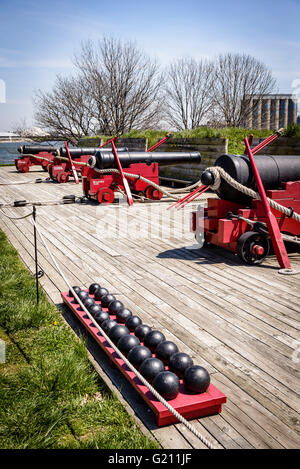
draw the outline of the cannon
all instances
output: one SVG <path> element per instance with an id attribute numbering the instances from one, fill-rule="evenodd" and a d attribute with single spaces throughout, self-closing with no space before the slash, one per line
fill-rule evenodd
<path id="1" fill-rule="evenodd" d="M 16 168 L 19 172 L 26 173 L 29 171 L 30 167 L 35 165 L 42 166 L 43 171 L 47 171 L 47 167 L 54 158 L 53 154 L 56 150 L 56 148 L 52 146 L 40 145 L 26 145 L 18 147 L 18 152 L 22 155 L 15 159 L 15 164 Z"/>
<path id="2" fill-rule="evenodd" d="M 55 148 L 53 152 L 53 160 L 47 169 L 49 173 L 50 178 L 55 181 L 61 183 L 65 183 L 69 181 L 70 176 L 72 176 L 72 169 L 71 165 L 66 148 L 62 147 L 60 148 Z M 92 155 L 93 155 L 97 152 L 100 153 L 104 150 L 93 147 L 89 147 L 85 148 L 69 148 L 69 154 L 77 172 L 77 173 L 81 174 L 83 168 L 88 162 Z M 127 148 L 119 148 L 118 152 L 127 151 Z"/>
<path id="3" fill-rule="evenodd" d="M 266 206 L 262 198 L 253 198 L 235 188 L 227 181 L 221 177 L 219 186 L 215 190 L 219 198 L 209 198 L 204 213 L 204 220 L 197 216 L 197 212 L 192 212 L 192 231 L 197 232 L 204 230 L 205 244 L 219 246 L 236 253 L 245 264 L 260 264 L 268 256 L 271 246 L 271 239 L 277 257 L 276 245 L 280 242 L 280 236 L 285 241 L 290 241 L 299 246 L 300 224 L 293 216 L 293 212 L 300 213 L 300 155 L 256 155 L 254 161 L 266 194 L 268 198 L 289 209 L 287 215 L 272 207 L 269 216 L 266 210 Z M 222 155 L 215 161 L 215 166 L 221 168 L 240 184 L 257 192 L 256 181 L 253 165 L 247 155 Z M 212 171 L 208 169 L 201 175 L 201 182 L 206 186 L 212 186 L 216 180 Z M 269 230 L 271 216 L 279 226 L 277 239 Z"/>
<path id="4" fill-rule="evenodd" d="M 135 194 L 144 196 L 149 199 L 154 200 L 160 200 L 162 196 L 162 192 L 148 183 L 150 182 L 159 185 L 159 165 L 171 165 L 188 163 L 201 162 L 201 156 L 199 152 L 157 152 L 153 153 L 147 152 L 137 152 L 121 151 L 118 156 L 125 173 L 131 192 Z M 86 197 L 93 199 L 101 203 L 112 203 L 114 200 L 114 192 L 119 189 L 124 191 L 124 184 L 121 175 L 116 171 L 118 167 L 116 159 L 112 151 L 102 150 L 91 156 L 88 161 L 88 165 L 83 168 L 82 175 L 83 191 Z M 140 178 L 141 176 L 149 181 L 147 182 Z M 130 173 L 132 177 L 128 176 Z"/>

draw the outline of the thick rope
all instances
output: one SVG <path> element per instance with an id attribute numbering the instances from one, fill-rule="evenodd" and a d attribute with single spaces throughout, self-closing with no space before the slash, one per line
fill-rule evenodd
<path id="1" fill-rule="evenodd" d="M 32 212 L 31 212 L 23 216 L 19 217 L 12 217 L 6 214 L 5 213 L 0 207 L 0 212 L 1 212 L 3 216 L 12 220 L 19 220 L 24 219 L 32 215 L 34 213 Z"/>
<path id="2" fill-rule="evenodd" d="M 130 178 L 139 179 L 147 183 L 152 186 L 159 191 L 165 194 L 169 197 L 178 200 L 180 200 L 180 198 L 173 195 L 168 191 L 163 188 L 152 181 L 149 180 L 140 175 L 124 172 L 125 176 Z M 111 168 L 109 169 L 105 169 L 99 170 L 101 169 L 94 168 L 94 170 L 102 174 L 109 173 L 115 173 L 120 174 L 120 170 Z"/>
<path id="3" fill-rule="evenodd" d="M 213 190 L 216 191 L 219 187 L 221 183 L 221 177 L 233 187 L 237 190 L 250 197 L 260 199 L 260 195 L 253 190 L 241 184 L 234 179 L 221 167 L 216 166 L 214 167 L 210 167 L 205 170 L 212 172 L 214 177 L 214 183 L 209 187 Z M 294 219 L 300 223 L 300 215 L 289 208 L 282 205 L 273 200 L 274 199 L 267 198 L 269 203 L 271 207 L 289 217 Z"/>
<path id="4" fill-rule="evenodd" d="M 31 223 L 35 226 L 44 245 L 49 255 L 50 256 L 57 271 L 61 276 L 77 301 L 80 306 L 92 322 L 93 324 L 100 332 L 109 344 L 119 356 L 125 363 L 131 371 L 133 371 L 138 378 L 151 392 L 179 421 L 183 424 L 196 436 L 204 443 L 207 448 L 212 449 L 217 449 L 212 442 L 208 440 L 202 435 L 185 419 L 162 397 L 132 365 L 111 340 L 96 321 L 86 308 L 72 287 L 64 274 L 58 264 L 48 246 L 36 222 L 32 218 Z"/>

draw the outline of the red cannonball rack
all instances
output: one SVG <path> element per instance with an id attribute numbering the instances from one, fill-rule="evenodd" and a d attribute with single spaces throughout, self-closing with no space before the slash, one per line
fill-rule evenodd
<path id="1" fill-rule="evenodd" d="M 110 359 L 118 368 L 153 411 L 155 415 L 158 427 L 179 422 L 176 418 L 161 402 L 157 400 L 149 390 L 128 367 L 108 343 L 86 314 L 69 294 L 68 292 L 62 292 L 61 295 L 64 302 L 75 314 L 91 335 L 97 342 L 109 357 Z M 175 399 L 168 401 L 172 407 L 186 419 L 191 419 L 220 413 L 222 409 L 222 404 L 226 402 L 226 396 L 211 383 L 206 392 L 199 394 L 194 394 L 186 390 L 182 380 L 180 380 L 180 389 L 179 393 Z M 116 319 L 115 315 L 110 315 L 111 319 Z M 107 312 L 107 308 L 101 308 Z M 94 295 L 89 296 L 94 299 Z M 96 305 L 101 303 L 96 301 Z"/>

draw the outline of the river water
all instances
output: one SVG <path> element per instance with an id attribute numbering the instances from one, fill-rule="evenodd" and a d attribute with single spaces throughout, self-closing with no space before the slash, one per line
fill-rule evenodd
<path id="1" fill-rule="evenodd" d="M 50 142 L 35 143 L 33 142 L 31 143 L 27 141 L 28 142 L 15 142 L 1 143 L 0 141 L 0 164 L 9 163 L 14 163 L 14 159 L 19 156 L 20 156 L 20 154 L 17 150 L 20 146 L 25 145 L 45 145 L 46 148 L 49 144 L 52 145 L 59 147 L 63 145 L 63 142 L 52 141 Z"/>

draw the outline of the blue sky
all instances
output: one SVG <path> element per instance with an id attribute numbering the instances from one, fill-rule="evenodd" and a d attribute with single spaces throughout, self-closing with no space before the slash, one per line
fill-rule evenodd
<path id="1" fill-rule="evenodd" d="M 241 0 L 216 0 L 212 1 L 206 0 L 138 0 L 79 0 L 0 0 L 0 78 L 6 82 L 6 103 L 0 103 L 0 131 L 10 130 L 16 121 L 26 118 L 29 125 L 33 125 L 33 114 L 32 95 L 34 89 L 50 90 L 57 74 L 67 74 L 72 72 L 72 58 L 84 40 L 89 39 L 96 40 L 104 35 L 111 35 L 126 40 L 134 40 L 149 55 L 156 58 L 164 66 L 177 57 L 188 55 L 198 58 L 209 58 L 228 51 L 248 53 L 261 60 L 271 69 L 278 82 L 278 92 L 289 93 L 297 91 L 291 87 L 293 80 L 300 79 L 300 0 L 254 0 L 250 2 Z"/>

